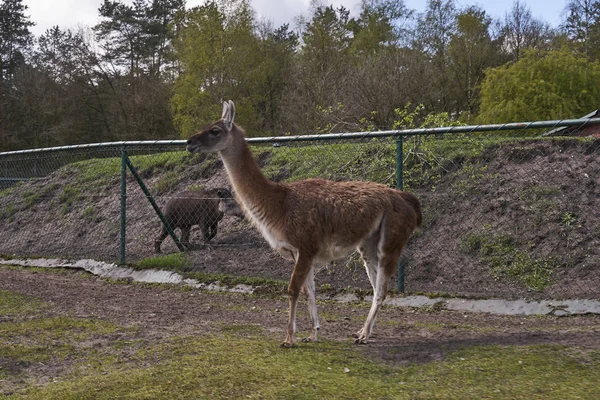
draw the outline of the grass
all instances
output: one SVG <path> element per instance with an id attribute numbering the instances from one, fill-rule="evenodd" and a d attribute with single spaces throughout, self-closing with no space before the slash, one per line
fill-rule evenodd
<path id="1" fill-rule="evenodd" d="M 62 315 L 54 315 L 54 307 L 40 299 L 0 289 L 0 396 L 22 385 L 28 386 L 35 383 L 37 371 L 51 365 L 69 364 L 75 360 L 87 359 L 96 352 L 95 344 L 105 342 L 104 338 L 115 334 L 118 330 L 125 332 L 124 328 L 119 328 L 107 321 L 88 318 L 78 318 Z"/>
<path id="2" fill-rule="evenodd" d="M 47 307 L 46 303 L 38 299 L 4 290 L 0 290 L 0 316 L 7 318 L 11 318 L 23 314 L 32 315 L 38 311 L 42 311 Z"/>
<path id="3" fill-rule="evenodd" d="M 395 165 L 395 143 L 391 140 L 384 140 L 375 139 L 364 142 L 347 142 L 326 144 L 312 144 L 300 146 L 282 146 L 276 149 L 267 150 L 263 147 L 257 147 L 253 148 L 254 155 L 260 159 L 267 152 L 269 156 L 262 170 L 268 178 L 278 180 L 296 181 L 303 179 L 316 177 L 334 180 L 362 179 L 391 184 L 390 178 L 394 177 Z"/>
<path id="4" fill-rule="evenodd" d="M 543 258 L 536 258 L 525 251 L 518 249 L 513 238 L 505 234 L 494 234 L 486 232 L 483 233 L 471 233 L 464 238 L 462 248 L 466 253 L 476 255 L 489 266 L 491 275 L 496 279 L 506 278 L 512 281 L 520 283 L 529 289 L 536 290 L 541 290 L 553 283 L 551 276 L 554 270 L 558 266 L 558 262 L 551 257 Z"/>
<path id="5" fill-rule="evenodd" d="M 98 211 L 93 205 L 89 205 L 83 209 L 82 215 L 87 221 L 96 223 L 100 221 L 100 219 L 98 215 Z"/>
<path id="6" fill-rule="evenodd" d="M 58 199 L 59 202 L 62 206 L 62 215 L 66 214 L 71 211 L 72 208 L 75 203 L 82 198 L 82 189 L 75 184 L 71 183 L 64 186 L 63 191 L 59 194 Z"/>
<path id="7" fill-rule="evenodd" d="M 39 299 L 0 290 L 0 315 L 11 318 L 0 325 L 0 395 L 7 399 L 104 399 L 125 398 L 164 399 L 187 398 L 210 399 L 254 398 L 269 399 L 432 399 L 465 398 L 592 399 L 600 397 L 600 352 L 596 350 L 583 351 L 577 348 L 552 345 L 502 346 L 468 346 L 447 353 L 443 360 L 398 365 L 383 361 L 368 353 L 369 347 L 358 347 L 346 341 L 325 341 L 309 344 L 300 343 L 296 349 L 281 349 L 273 334 L 259 325 L 215 320 L 210 321 L 219 332 L 202 336 L 153 336 L 152 343 L 145 340 L 141 331 L 128 329 L 105 320 L 61 315 L 53 316 L 54 306 Z M 388 354 L 405 352 L 406 346 L 389 348 Z M 433 325 L 421 329 L 438 330 L 446 327 Z"/>
<path id="8" fill-rule="evenodd" d="M 74 175 L 75 184 L 79 186 L 92 183 L 98 185 L 106 185 L 111 182 L 120 178 L 121 168 L 121 157 L 113 157 L 111 158 L 97 158 L 75 162 L 67 165 L 61 168 L 58 173 L 65 176 Z M 169 152 L 146 155 L 131 156 L 130 160 L 140 174 L 146 177 L 148 177 L 158 172 L 169 171 L 175 171 L 182 172 L 185 167 L 194 161 L 187 152 Z"/>
<path id="9" fill-rule="evenodd" d="M 18 211 L 14 204 L 9 204 L 5 207 L 1 209 L 0 210 L 0 220 L 8 220 L 10 221 L 11 219 Z"/>
<path id="10" fill-rule="evenodd" d="M 375 181 L 393 186 L 397 184 L 395 175 L 396 167 L 396 142 L 390 138 L 361 141 L 352 141 L 333 143 L 284 146 L 275 149 L 254 145 L 253 152 L 258 159 L 263 159 L 263 171 L 270 179 L 293 181 L 315 177 L 337 180 L 357 179 Z M 472 187 L 484 176 L 485 167 L 475 165 L 471 161 L 481 157 L 489 150 L 504 144 L 532 140 L 531 138 L 518 138 L 506 135 L 477 136 L 464 134 L 451 136 L 424 136 L 405 138 L 403 149 L 403 172 L 404 188 L 411 189 L 427 186 L 434 188 L 441 182 L 442 176 L 450 170 L 461 168 L 463 163 L 474 171 L 466 170 L 465 174 L 473 177 Z"/>
<path id="11" fill-rule="evenodd" d="M 6 219 L 10 220 L 16 213 L 27 210 L 43 201 L 51 198 L 54 191 L 58 190 L 59 184 L 54 183 L 39 185 L 32 183 L 27 186 L 27 189 L 21 192 L 20 197 L 20 201 L 8 204 L 4 207 L 0 207 L 0 219 Z M 5 196 L 12 194 L 16 191 L 15 188 L 23 186 L 22 183 L 11 188 L 6 189 L 0 193 L 0 198 L 4 197 L 1 193 Z"/>
<path id="12" fill-rule="evenodd" d="M 354 345 L 327 341 L 303 346 L 298 349 L 282 350 L 255 327 L 231 325 L 219 335 L 210 335 L 203 338 L 180 337 L 136 351 L 127 366 L 117 362 L 109 368 L 103 367 L 101 359 L 84 373 L 65 377 L 50 385 L 31 387 L 10 398 L 52 399 L 61 398 L 151 398 L 155 399 L 190 398 L 222 399 L 243 398 L 288 399 L 347 399 L 518 398 L 560 399 L 569 398 L 596 398 L 600 393 L 597 383 L 599 377 L 600 353 L 583 354 L 572 349 L 556 346 L 527 346 L 515 347 L 485 346 L 467 348 L 450 354 L 446 360 L 400 367 L 383 363 L 365 355 Z"/>
<path id="13" fill-rule="evenodd" d="M 173 253 L 166 255 L 146 258 L 141 260 L 136 264 L 131 266 L 132 268 L 140 270 L 147 269 L 167 270 L 182 273 L 188 270 L 192 264 L 190 260 L 186 258 L 184 253 Z"/>
<path id="14" fill-rule="evenodd" d="M 159 180 L 153 185 L 151 189 L 153 194 L 159 196 L 163 195 L 175 189 L 179 183 L 183 178 L 182 172 L 176 171 L 165 171 L 161 176 Z"/>
<path id="15" fill-rule="evenodd" d="M 115 332 L 116 327 L 105 321 L 58 316 L 60 317 L 34 319 L 27 321 L 14 322 L 16 321 L 0 323 L 0 353 L 4 357 L 25 362 L 39 362 L 56 358 L 62 359 L 73 356 L 79 352 L 76 342 L 84 342 L 96 337 L 107 335 Z"/>

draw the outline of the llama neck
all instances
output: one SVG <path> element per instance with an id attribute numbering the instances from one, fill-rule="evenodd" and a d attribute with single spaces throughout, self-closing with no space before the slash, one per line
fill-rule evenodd
<path id="1" fill-rule="evenodd" d="M 257 207 L 264 209 L 267 202 L 276 201 L 282 198 L 282 192 L 277 183 L 271 181 L 264 176 L 253 156 L 246 142 L 242 133 L 236 129 L 234 133 L 234 142 L 228 147 L 220 152 L 222 159 L 235 191 L 247 208 L 252 207 Z M 272 210 L 272 207 L 266 207 Z"/>

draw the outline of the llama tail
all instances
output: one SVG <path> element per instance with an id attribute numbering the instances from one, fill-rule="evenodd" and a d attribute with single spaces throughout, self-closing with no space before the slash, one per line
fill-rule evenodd
<path id="1" fill-rule="evenodd" d="M 412 207 L 416 214 L 417 220 L 417 226 L 421 226 L 422 222 L 422 214 L 420 202 L 416 196 L 410 193 L 406 192 L 400 192 L 402 198 Z"/>

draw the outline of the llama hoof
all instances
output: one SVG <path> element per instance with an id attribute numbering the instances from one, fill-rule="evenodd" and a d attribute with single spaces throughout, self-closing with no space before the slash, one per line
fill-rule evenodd
<path id="1" fill-rule="evenodd" d="M 313 340 L 313 339 L 309 337 L 306 337 L 301 340 L 301 341 L 305 343 L 309 343 L 316 342 L 316 340 Z"/>
<path id="2" fill-rule="evenodd" d="M 364 336 L 363 331 L 363 329 L 362 329 L 357 332 L 352 334 L 351 337 L 356 338 L 356 339 L 360 338 Z"/>
<path id="3" fill-rule="evenodd" d="M 294 343 L 283 342 L 280 346 L 282 348 L 295 348 L 296 346 L 296 344 Z"/>
<path id="4" fill-rule="evenodd" d="M 357 338 L 354 343 L 360 345 L 364 345 L 368 344 L 368 340 L 365 338 Z"/>

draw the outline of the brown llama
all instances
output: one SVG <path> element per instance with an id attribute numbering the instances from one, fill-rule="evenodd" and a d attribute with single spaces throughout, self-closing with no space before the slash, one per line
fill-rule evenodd
<path id="1" fill-rule="evenodd" d="M 317 313 L 313 263 L 318 262 L 328 262 L 345 256 L 355 249 L 359 251 L 366 267 L 367 274 L 374 291 L 373 301 L 364 325 L 356 334 L 356 344 L 366 344 L 371 334 L 376 315 L 386 296 L 390 279 L 395 269 L 403 249 L 415 228 L 420 226 L 422 218 L 420 203 L 414 195 L 378 183 L 355 181 L 335 182 L 322 179 L 308 179 L 289 183 L 271 181 L 263 175 L 246 142 L 244 131 L 234 123 L 235 107 L 232 101 L 224 102 L 222 118 L 206 127 L 187 141 L 187 151 L 192 152 L 219 152 L 240 205 L 270 245 L 284 257 L 295 262 L 288 289 L 289 301 L 289 314 L 286 337 L 282 347 L 293 347 L 296 328 L 297 301 L 302 289 L 306 291 L 309 312 L 312 323 L 312 335 L 302 341 L 316 341 L 319 328 Z"/>

